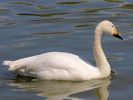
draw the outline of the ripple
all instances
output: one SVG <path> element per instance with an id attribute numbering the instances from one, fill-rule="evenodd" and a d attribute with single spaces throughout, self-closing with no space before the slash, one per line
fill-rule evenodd
<path id="1" fill-rule="evenodd" d="M 84 1 L 85 2 L 81 1 L 83 2 L 80 1 L 78 2 L 58 2 L 55 4 L 68 4 L 66 5 L 70 4 L 68 5 L 76 4 L 87 3 Z"/>
<path id="2" fill-rule="evenodd" d="M 46 9 L 52 9 L 52 7 L 50 7 L 42 5 L 37 5 L 36 8 L 41 10 Z"/>
<path id="3" fill-rule="evenodd" d="M 70 32 L 40 32 L 38 33 L 31 33 L 34 34 L 46 34 L 44 35 L 53 34 L 65 34 Z"/>
<path id="4" fill-rule="evenodd" d="M 112 15 L 119 16 L 130 16 L 128 14 L 120 13 L 116 13 Z"/>
<path id="5" fill-rule="evenodd" d="M 26 43 L 28 42 L 22 42 L 24 43 L 19 43 L 11 44 L 1 45 L 0 48 L 11 47 L 24 47 L 29 44 Z"/>
<path id="6" fill-rule="evenodd" d="M 111 61 L 120 61 L 124 59 L 120 57 L 106 57 Z"/>
<path id="7" fill-rule="evenodd" d="M 60 15 L 69 14 L 64 12 L 60 12 L 58 13 L 18 13 L 15 15 L 28 16 L 33 16 L 46 17 L 50 17 Z"/>
<path id="8" fill-rule="evenodd" d="M 103 1 L 110 2 L 124 2 L 124 0 L 105 0 Z"/>
<path id="9" fill-rule="evenodd" d="M 9 2 L 6 4 L 18 5 L 28 5 L 28 6 L 33 4 L 25 2 Z"/>
<path id="10" fill-rule="evenodd" d="M 128 26 L 133 26 L 133 24 L 128 24 Z"/>
<path id="11" fill-rule="evenodd" d="M 133 3 L 129 3 L 131 4 L 124 4 L 120 7 L 122 8 L 129 9 L 133 9 Z"/>
<path id="12" fill-rule="evenodd" d="M 94 26 L 94 24 L 80 24 L 78 25 L 73 26 L 76 27 L 85 27 L 90 26 Z"/>
<path id="13" fill-rule="evenodd" d="M 0 12 L 9 12 L 10 10 L 9 9 L 0 7 Z"/>
<path id="14" fill-rule="evenodd" d="M 108 10 L 113 8 L 87 8 L 85 9 L 81 9 L 81 11 L 86 12 L 97 12 L 103 10 Z"/>

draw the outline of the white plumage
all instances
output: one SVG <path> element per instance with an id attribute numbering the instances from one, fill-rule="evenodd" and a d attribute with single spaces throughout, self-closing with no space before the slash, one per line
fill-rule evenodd
<path id="1" fill-rule="evenodd" d="M 60 52 L 49 52 L 47 53 L 46 53 L 30 57 L 24 58 L 14 61 L 4 61 L 4 65 L 6 65 L 10 66 L 9 69 L 10 71 L 14 71 L 14 70 L 18 72 L 18 74 L 25 76 L 31 76 L 36 77 L 41 79 L 56 80 L 75 80 L 87 80 L 89 77 L 83 77 L 85 76 L 89 76 L 90 73 L 90 76 L 91 74 L 90 79 L 96 75 L 93 76 L 93 74 L 97 74 L 96 73 L 92 72 L 97 70 L 96 68 L 90 65 L 82 60 L 76 55 L 68 53 Z M 98 70 L 97 72 L 98 75 Z"/>
<path id="2" fill-rule="evenodd" d="M 93 48 L 95 59 L 96 59 L 97 67 L 95 67 L 91 65 L 79 58 L 79 56 L 70 53 L 60 52 L 51 52 L 45 53 L 38 55 L 24 58 L 13 61 L 5 61 L 4 60 L 3 65 L 9 66 L 9 70 L 11 71 L 15 71 L 20 75 L 25 76 L 29 76 L 38 78 L 44 80 L 71 80 L 76 81 L 83 80 L 87 80 L 99 78 L 104 78 L 109 76 L 111 72 L 110 66 L 106 58 L 101 46 L 101 36 L 103 32 L 107 33 L 117 36 L 115 35 L 119 36 L 114 25 L 109 21 L 102 21 L 97 27 L 95 31 L 94 41 Z"/>

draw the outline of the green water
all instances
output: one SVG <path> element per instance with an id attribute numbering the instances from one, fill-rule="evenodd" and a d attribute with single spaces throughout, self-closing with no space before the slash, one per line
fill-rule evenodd
<path id="1" fill-rule="evenodd" d="M 26 99 L 39 100 L 127 100 L 132 100 L 133 96 L 133 78 L 132 80 L 133 72 L 133 64 L 133 52 L 133 33 L 132 35 L 133 28 L 133 0 L 0 0 L 0 62 L 7 59 L 14 60 L 20 58 L 34 55 L 50 51 L 61 51 L 73 53 L 78 55 L 87 60 L 93 64 L 95 63 L 92 52 L 92 41 L 94 29 L 98 22 L 105 19 L 113 21 L 118 29 L 122 35 L 124 41 L 117 40 L 110 36 L 103 36 L 103 44 L 104 50 L 112 68 L 115 72 L 112 78 L 108 78 L 103 80 L 97 80 L 81 82 L 72 82 L 50 81 L 40 81 L 35 79 L 31 79 L 22 77 L 16 77 L 14 72 L 8 72 L 7 67 L 0 65 L 0 100 L 22 100 Z"/>

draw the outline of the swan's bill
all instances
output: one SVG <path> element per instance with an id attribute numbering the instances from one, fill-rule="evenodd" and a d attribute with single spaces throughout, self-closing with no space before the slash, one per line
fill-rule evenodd
<path id="1" fill-rule="evenodd" d="M 113 34 L 113 36 L 122 40 L 124 39 L 118 34 Z"/>
<path id="2" fill-rule="evenodd" d="M 116 28 L 117 27 L 114 27 L 114 31 L 113 36 L 122 40 L 124 39 L 119 35 L 119 33 Z"/>

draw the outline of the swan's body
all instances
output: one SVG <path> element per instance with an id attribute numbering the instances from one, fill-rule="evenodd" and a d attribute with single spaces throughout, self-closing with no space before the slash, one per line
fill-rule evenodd
<path id="1" fill-rule="evenodd" d="M 41 79 L 56 80 L 85 80 L 94 78 L 101 77 L 99 72 L 97 68 L 93 67 L 93 66 L 88 64 L 82 60 L 76 55 L 68 53 L 60 52 L 48 52 L 50 53 L 46 53 L 39 55 L 34 56 L 21 59 L 14 61 L 8 64 L 11 66 L 10 69 L 11 70 L 16 70 L 20 75 L 29 76 L 33 76 Z M 16 68 L 18 69 L 14 69 L 14 65 Z M 13 69 L 12 67 L 13 65 Z"/>
<path id="2" fill-rule="evenodd" d="M 9 70 L 14 71 L 15 71 L 20 75 L 26 76 L 30 76 L 45 80 L 87 80 L 99 78 L 104 78 L 109 76 L 111 72 L 111 69 L 109 64 L 102 49 L 101 44 L 101 35 L 104 33 L 108 33 L 113 35 L 117 37 L 118 38 L 122 39 L 118 34 L 118 33 L 114 25 L 109 21 L 102 21 L 102 22 L 98 24 L 95 31 L 93 48 L 95 59 L 96 59 L 97 67 L 95 67 L 85 62 L 76 55 L 68 53 L 62 52 L 51 52 L 45 53 L 38 55 L 30 57 L 28 57 L 16 60 L 17 61 L 4 61 L 3 64 L 9 66 Z"/>

